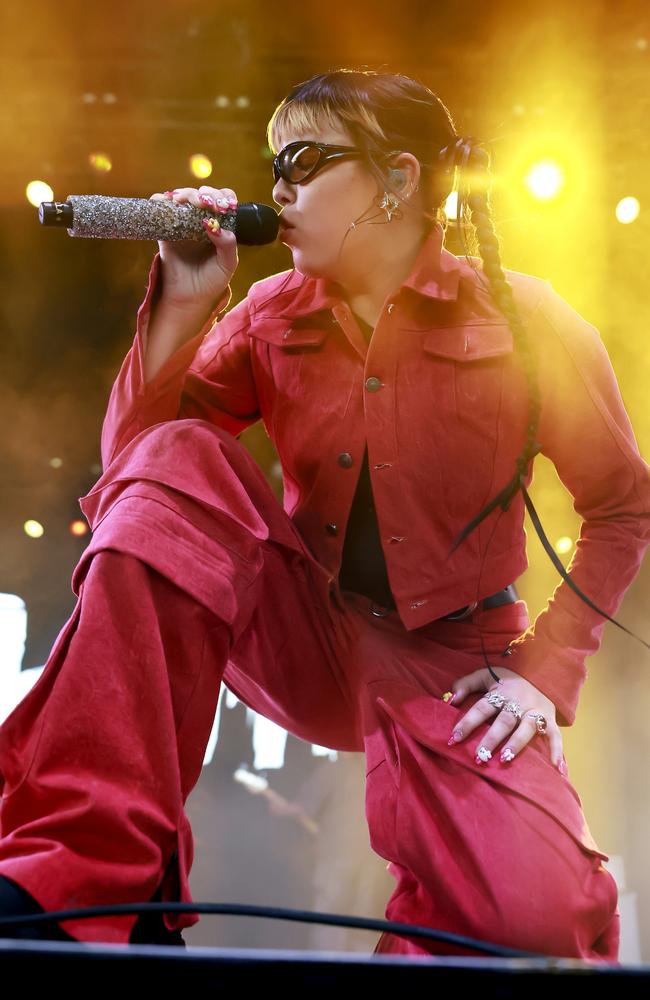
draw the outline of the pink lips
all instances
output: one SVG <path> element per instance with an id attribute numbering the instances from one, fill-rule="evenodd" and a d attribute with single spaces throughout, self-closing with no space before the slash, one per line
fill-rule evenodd
<path id="1" fill-rule="evenodd" d="M 287 242 L 288 238 L 293 231 L 294 227 L 290 224 L 284 223 L 283 224 L 281 220 L 280 225 L 280 235 L 279 237 L 280 241 Z"/>

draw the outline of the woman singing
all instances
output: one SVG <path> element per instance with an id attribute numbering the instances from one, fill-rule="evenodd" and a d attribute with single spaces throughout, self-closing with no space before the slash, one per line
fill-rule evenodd
<path id="1" fill-rule="evenodd" d="M 113 387 L 102 433 L 103 475 L 81 504 L 94 534 L 72 577 L 77 606 L 57 639 L 41 679 L 0 729 L 0 772 L 4 780 L 0 850 L 0 909 L 5 914 L 157 899 L 190 901 L 191 834 L 183 806 L 199 775 L 222 678 L 242 701 L 305 740 L 366 755 L 366 813 L 372 846 L 397 880 L 385 916 L 535 953 L 616 962 L 619 936 L 617 889 L 567 776 L 560 728 L 573 724 L 587 656 L 598 650 L 605 620 L 564 580 L 532 625 L 513 585 L 525 568 L 524 495 L 538 451 L 551 459 L 583 520 L 569 579 L 611 617 L 637 572 L 650 536 L 650 484 L 600 334 L 542 279 L 502 268 L 488 200 L 490 156 L 478 141 L 458 134 L 448 109 L 427 87 L 402 75 L 340 69 L 299 84 L 275 110 L 268 127 L 282 234 L 295 266 L 254 283 L 243 300 L 228 311 L 237 257 L 235 236 L 219 226 L 219 214 L 238 204 L 233 188 L 182 188 L 151 196 L 210 209 L 206 241 L 160 242 L 137 318 L 135 340 Z M 169 915 L 157 921 L 125 916 L 68 921 L 40 933 L 89 941 L 175 941 L 197 918 Z M 478 255 L 457 257 L 444 248 L 444 204 L 457 179 L 476 234 Z M 237 436 L 260 418 L 277 450 L 284 474 L 283 506 Z M 374 950 L 407 954 L 478 954 L 458 944 L 385 933 Z"/>

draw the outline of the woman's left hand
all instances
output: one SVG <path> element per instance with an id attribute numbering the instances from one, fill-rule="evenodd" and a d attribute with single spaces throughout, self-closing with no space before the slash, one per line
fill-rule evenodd
<path id="1" fill-rule="evenodd" d="M 500 666 L 498 670 L 500 681 L 496 682 L 487 668 L 481 668 L 454 681 L 451 690 L 454 694 L 452 703 L 457 706 L 467 694 L 478 691 L 498 691 L 505 699 L 505 704 L 513 700 L 521 707 L 522 715 L 520 722 L 512 712 L 503 710 L 489 703 L 485 697 L 478 700 L 472 707 L 456 724 L 449 740 L 449 746 L 464 739 L 479 725 L 493 719 L 493 724 L 476 748 L 476 764 L 484 763 L 478 755 L 479 747 L 484 748 L 492 755 L 499 744 L 504 744 L 500 757 L 501 762 L 511 761 L 533 737 L 549 739 L 551 760 L 563 774 L 567 773 L 563 750 L 563 741 L 556 719 L 554 704 L 533 685 L 519 674 Z M 539 734 L 536 725 L 536 719 L 528 712 L 540 712 L 547 721 L 546 734 Z"/>

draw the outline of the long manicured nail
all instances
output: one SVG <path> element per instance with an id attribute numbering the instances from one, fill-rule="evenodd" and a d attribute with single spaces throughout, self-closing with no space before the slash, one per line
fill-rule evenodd
<path id="1" fill-rule="evenodd" d="M 210 196 L 202 193 L 199 197 L 200 201 L 207 206 L 213 209 L 215 208 L 215 202 Z"/>
<path id="2" fill-rule="evenodd" d="M 477 750 L 475 760 L 476 764 L 487 763 L 491 759 L 492 755 L 491 751 L 485 746 L 480 746 Z"/>
<path id="3" fill-rule="evenodd" d="M 203 227 L 209 232 L 214 235 L 221 235 L 221 227 L 218 219 L 214 218 L 210 218 L 201 220 Z"/>
<path id="4" fill-rule="evenodd" d="M 501 752 L 500 757 L 500 762 L 508 762 L 514 759 L 515 755 L 513 751 L 507 747 Z"/>
<path id="5" fill-rule="evenodd" d="M 563 758 L 558 762 L 557 766 L 559 771 L 565 776 L 566 776 L 567 772 L 567 767 L 565 762 Z"/>
<path id="6" fill-rule="evenodd" d="M 462 730 L 454 730 L 448 742 L 448 746 L 449 746 L 461 741 L 463 737 Z"/>

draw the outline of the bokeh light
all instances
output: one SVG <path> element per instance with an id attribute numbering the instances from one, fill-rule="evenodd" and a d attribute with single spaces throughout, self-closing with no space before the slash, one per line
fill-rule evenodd
<path id="1" fill-rule="evenodd" d="M 192 176 L 200 179 L 204 179 L 208 177 L 212 174 L 212 163 L 209 157 L 199 153 L 195 153 L 189 157 L 189 169 Z"/>
<path id="2" fill-rule="evenodd" d="M 54 198 L 53 190 L 50 185 L 43 181 L 39 180 L 33 180 L 28 183 L 26 187 L 26 196 L 29 203 L 35 207 L 38 207 L 42 201 L 52 201 Z"/>
<path id="3" fill-rule="evenodd" d="M 458 204 L 458 191 L 452 191 L 447 198 L 444 205 L 444 210 L 449 220 L 457 220 Z"/>
<path id="4" fill-rule="evenodd" d="M 536 199 L 543 201 L 555 198 L 563 188 L 565 180 L 563 171 L 556 161 L 549 159 L 537 163 L 533 165 L 524 179 L 525 186 Z"/>
<path id="5" fill-rule="evenodd" d="M 23 528 L 26 535 L 31 538 L 39 538 L 43 536 L 44 532 L 44 528 L 41 523 L 33 519 L 30 519 L 24 522 Z"/>
<path id="6" fill-rule="evenodd" d="M 94 152 L 89 154 L 88 161 L 91 167 L 98 173 L 107 173 L 111 171 L 113 166 L 111 157 L 107 154 L 103 152 Z"/>
<path id="7" fill-rule="evenodd" d="M 640 204 L 637 198 L 630 196 L 620 200 L 616 206 L 615 215 L 618 221 L 623 224 L 629 224 L 633 222 L 638 218 L 640 211 Z"/>
<path id="8" fill-rule="evenodd" d="M 573 540 L 568 536 L 562 536 L 558 538 L 555 544 L 555 549 L 558 554 L 565 554 L 571 551 L 573 547 Z"/>

